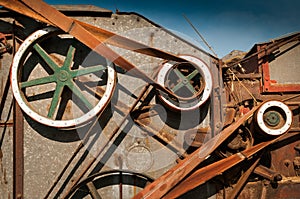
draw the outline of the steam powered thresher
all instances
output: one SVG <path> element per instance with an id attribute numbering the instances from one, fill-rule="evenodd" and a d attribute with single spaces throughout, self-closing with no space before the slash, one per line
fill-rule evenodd
<path id="1" fill-rule="evenodd" d="M 300 198 L 300 119 L 299 115 L 300 109 L 300 33 L 295 33 L 254 45 L 247 53 L 235 51 L 220 59 L 206 52 L 193 43 L 158 25 L 137 13 L 114 12 L 93 6 L 50 6 L 39 0 L 0 0 L 0 52 L 1 56 L 0 71 L 1 112 L 0 135 L 0 194 L 1 198 L 166 198 Z"/>

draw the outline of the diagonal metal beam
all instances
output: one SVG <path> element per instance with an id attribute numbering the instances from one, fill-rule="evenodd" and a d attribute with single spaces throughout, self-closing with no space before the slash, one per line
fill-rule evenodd
<path id="1" fill-rule="evenodd" d="M 134 197 L 134 199 L 147 198 L 161 198 L 182 180 L 188 175 L 202 162 L 209 157 L 209 155 L 225 141 L 238 127 L 251 117 L 256 110 L 257 110 L 258 106 L 256 106 L 246 114 L 237 121 L 222 131 L 200 147 L 191 154 L 181 161 L 167 172 L 146 187 Z"/>

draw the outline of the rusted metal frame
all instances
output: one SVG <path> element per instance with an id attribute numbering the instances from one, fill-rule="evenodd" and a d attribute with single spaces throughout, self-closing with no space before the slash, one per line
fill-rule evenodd
<path id="1" fill-rule="evenodd" d="M 45 199 L 48 198 L 53 190 L 68 168 L 71 163 L 77 155 L 82 148 L 83 148 L 84 144 L 89 138 L 92 132 L 92 130 L 99 120 L 101 116 L 101 114 L 100 112 L 95 120 L 93 124 L 92 124 L 82 140 L 72 155 L 67 162 L 64 167 L 59 174 L 55 179 L 51 186 L 44 197 Z M 86 89 L 88 89 L 93 92 L 97 95 L 101 97 L 104 92 L 103 90 L 100 90 L 101 93 L 98 92 L 90 89 L 90 88 L 85 85 L 84 85 Z M 125 110 L 123 107 L 119 109 L 123 114 L 125 117 Z M 130 109 L 129 106 L 128 109 Z"/>
<path id="2" fill-rule="evenodd" d="M 237 198 L 238 194 L 240 193 L 242 189 L 245 185 L 246 184 L 249 177 L 253 172 L 257 166 L 261 158 L 261 156 L 262 152 L 256 157 L 255 157 L 256 159 L 252 164 L 242 175 L 236 184 L 233 189 L 230 193 L 228 199 L 233 199 Z"/>
<path id="3" fill-rule="evenodd" d="M 263 56 L 269 54 L 278 48 L 288 43 L 296 40 L 300 40 L 300 33 L 298 33 L 291 38 L 285 41 L 277 42 L 279 43 L 274 43 L 271 45 L 261 48 L 258 49 L 257 52 L 254 53 L 244 58 L 243 59 L 233 63 L 229 64 L 228 65 L 224 64 L 224 68 L 229 68 L 234 66 L 243 62 L 245 62 L 254 57 L 257 56 L 260 58 L 262 54 Z"/>
<path id="4" fill-rule="evenodd" d="M 272 140 L 262 142 L 250 148 L 245 150 L 242 152 L 237 153 L 226 158 L 211 164 L 202 168 L 201 168 L 193 173 L 183 181 L 177 185 L 176 186 L 175 188 L 168 193 L 163 198 L 167 199 L 168 198 L 174 198 L 178 197 L 187 192 L 203 184 L 214 177 L 218 175 L 220 175 L 227 170 L 238 164 L 255 156 L 260 152 L 270 145 L 279 140 L 285 136 L 285 134 L 282 135 Z"/>
<path id="5" fill-rule="evenodd" d="M 0 5 L 4 7 L 14 11 L 30 17 L 42 22 L 47 23 L 53 25 L 52 23 L 43 17 L 38 14 L 27 7 L 22 3 L 18 0 L 0 0 Z"/>
<path id="6" fill-rule="evenodd" d="M 148 124 L 145 124 L 142 120 L 136 119 L 133 121 L 142 128 L 147 133 L 158 141 L 162 144 L 168 148 L 173 152 L 177 154 L 182 159 L 186 157 L 186 152 L 182 149 L 177 146 L 179 145 L 177 142 L 173 141 L 171 141 L 176 143 L 171 143 L 168 139 L 163 136 L 160 135 L 160 134 L 162 130 L 159 131 L 155 129 L 155 127 Z"/>
<path id="7" fill-rule="evenodd" d="M 65 191 L 65 194 L 61 197 L 63 198 L 67 198 L 72 191 L 75 186 L 82 178 L 87 172 L 100 155 L 108 145 L 110 140 L 112 140 L 116 135 L 119 131 L 123 123 L 127 120 L 131 113 L 137 105 L 142 97 L 143 97 L 145 93 L 146 93 L 150 86 L 150 84 L 147 84 L 143 89 L 140 94 L 136 100 L 130 108 L 130 109 L 127 113 L 123 118 L 117 128 L 112 132 L 110 136 L 107 140 L 108 140 L 104 145 L 104 146 L 98 149 L 98 150 L 92 158 L 86 165 L 83 170 L 72 182 L 69 189 Z"/>
<path id="8" fill-rule="evenodd" d="M 263 92 L 296 92 L 300 91 L 300 84 L 281 84 L 273 83 L 270 76 L 269 64 L 270 63 L 266 62 L 262 64 L 262 69 L 263 75 L 262 82 L 263 80 L 262 88 Z"/>
<path id="9" fill-rule="evenodd" d="M 256 109 L 257 111 L 258 106 L 256 106 L 246 114 L 234 123 L 222 131 L 204 144 L 199 148 L 189 155 L 183 160 L 181 161 L 167 172 L 153 182 L 147 186 L 140 192 L 133 199 L 146 198 L 160 198 L 168 192 L 175 186 L 202 162 L 209 157 L 211 153 L 223 143 L 237 128 L 253 115 Z"/>
<path id="10" fill-rule="evenodd" d="M 178 98 L 178 96 L 163 86 L 159 84 L 127 60 L 108 47 L 100 40 L 87 30 L 84 27 L 74 20 L 68 17 L 54 8 L 42 1 L 38 0 L 20 0 L 29 7 L 42 16 L 48 19 L 52 23 L 64 31 L 70 34 L 80 41 L 88 47 L 93 50 L 100 55 L 105 57 L 110 61 L 121 67 L 127 71 L 129 71 L 138 78 L 142 79 L 146 82 L 152 85 L 156 88 L 160 90 L 173 97 Z"/>
<path id="11" fill-rule="evenodd" d="M 120 46 L 121 43 L 124 42 L 121 47 L 145 54 L 157 57 L 166 58 L 171 58 L 172 60 L 183 61 L 183 59 L 171 54 L 161 51 L 133 41 L 104 30 L 76 20 L 71 19 L 47 4 L 41 1 L 31 1 L 23 0 L 24 5 L 22 6 L 19 1 L 16 6 L 14 5 L 15 1 L 13 1 L 13 5 L 0 1 L 1 5 L 8 7 L 11 9 L 21 13 L 26 14 L 31 17 L 36 17 L 37 15 L 41 15 L 37 19 L 45 18 L 42 21 L 55 25 L 66 32 L 72 35 L 79 40 L 99 54 L 105 57 L 116 64 L 128 71 L 130 71 L 136 76 L 151 84 L 160 90 L 172 96 L 178 98 L 175 94 L 164 87 L 157 83 L 143 72 L 136 67 L 125 59 L 113 51 L 105 45 L 103 39 L 108 43 L 111 39 L 113 42 L 111 44 Z M 27 12 L 22 12 L 24 8 Z M 32 10 L 28 9 L 29 6 Z M 116 41 L 112 40 L 116 39 Z M 96 35 L 97 33 L 98 37 Z"/>
<path id="12" fill-rule="evenodd" d="M 178 143 L 175 141 L 171 141 L 174 143 L 171 143 L 168 139 L 161 135 L 161 134 L 163 130 L 158 131 L 153 125 L 149 124 L 143 120 L 159 114 L 156 112 L 142 114 L 144 113 L 138 113 L 146 109 L 150 109 L 150 106 L 148 107 L 143 106 L 142 110 L 135 110 L 133 111 L 138 111 L 137 115 L 135 116 L 133 121 L 138 125 L 145 131 L 159 142 L 164 145 L 179 156 L 180 158 L 184 158 L 186 155 L 185 151 L 180 148 Z M 123 116 L 127 115 L 125 114 L 126 110 L 131 109 L 128 106 L 120 101 L 118 101 L 117 104 L 113 104 L 114 108 Z M 99 91 L 95 91 L 83 84 L 84 87 L 88 90 L 94 93 L 100 97 L 102 96 L 103 90 L 99 88 Z M 166 132 L 164 131 L 164 133 L 168 133 Z"/>
<path id="13" fill-rule="evenodd" d="M 13 189 L 13 198 L 15 199 L 19 199 L 24 198 L 24 126 L 23 115 L 21 110 L 19 106 L 15 101 L 14 104 L 14 109 L 13 113 L 14 117 L 13 136 Z"/>
<path id="14" fill-rule="evenodd" d="M 300 34 L 296 34 L 296 35 L 287 40 L 280 41 L 270 45 L 265 48 L 265 55 L 268 55 L 279 48 L 293 41 L 300 40 Z"/>
<path id="15" fill-rule="evenodd" d="M 13 102 L 13 122 L 14 120 L 13 127 L 13 198 L 15 199 L 19 199 L 24 198 L 24 120 L 22 111 L 18 104 L 17 104 L 15 100 Z M 12 37 L 13 43 L 13 56 L 15 53 L 17 44 L 16 43 L 14 31 L 15 24 L 15 20 L 13 23 L 13 33 Z"/>
<path id="16" fill-rule="evenodd" d="M 73 20 L 78 23 L 84 27 L 85 29 L 89 31 L 100 40 L 105 43 L 112 45 L 129 50 L 131 50 L 143 54 L 160 58 L 164 59 L 177 61 L 181 62 L 185 60 L 177 56 L 172 54 L 143 44 L 127 38 L 106 30 L 75 19 Z M 27 16 L 48 24 L 53 25 L 51 22 L 28 7 L 22 3 L 18 1 L 14 0 L 10 1 L 4 0 L 0 0 L 0 5 L 1 5 L 14 11 Z"/>

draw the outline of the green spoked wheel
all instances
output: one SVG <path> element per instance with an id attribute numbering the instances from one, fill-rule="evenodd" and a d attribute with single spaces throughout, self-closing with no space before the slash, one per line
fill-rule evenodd
<path id="1" fill-rule="evenodd" d="M 13 93 L 16 100 L 23 111 L 33 119 L 45 125 L 54 127 L 63 128 L 75 127 L 85 123 L 105 109 L 113 94 L 116 82 L 116 73 L 112 64 L 102 57 L 93 52 L 71 36 L 60 31 L 53 27 L 49 27 L 35 32 L 24 41 L 15 55 L 11 72 L 11 81 Z"/>
<path id="2" fill-rule="evenodd" d="M 170 61 L 163 63 L 158 74 L 157 78 L 157 82 L 161 85 L 167 88 L 173 92 L 177 97 L 176 99 L 161 92 L 158 92 L 158 97 L 162 103 L 172 110 L 179 111 L 188 111 L 193 110 L 198 108 L 206 102 L 210 96 L 212 89 L 212 77 L 209 69 L 207 65 L 201 60 L 193 56 L 186 55 L 182 55 L 179 57 L 186 59 L 187 62 L 178 63 L 176 62 Z"/>

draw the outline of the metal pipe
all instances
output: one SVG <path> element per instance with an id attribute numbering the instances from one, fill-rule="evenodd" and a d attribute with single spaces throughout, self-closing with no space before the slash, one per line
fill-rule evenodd
<path id="1" fill-rule="evenodd" d="M 264 166 L 260 165 L 259 166 L 255 168 L 254 173 L 263 177 L 271 181 L 272 182 L 274 182 L 282 180 L 282 178 L 281 174 Z"/>

